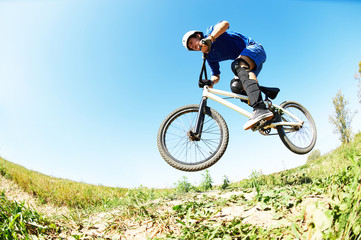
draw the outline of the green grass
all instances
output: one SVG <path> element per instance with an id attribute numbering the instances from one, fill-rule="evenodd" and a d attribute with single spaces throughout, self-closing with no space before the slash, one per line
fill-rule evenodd
<path id="1" fill-rule="evenodd" d="M 75 182 L 68 180 L 51 177 L 37 172 L 29 170 L 23 167 L 0 158 L 0 174 L 16 183 L 25 191 L 37 197 L 42 203 L 51 203 L 60 206 L 67 206 L 73 208 L 84 208 L 100 206 L 109 206 L 114 205 L 116 201 L 127 193 L 127 189 L 123 188 L 115 188 L 88 184 Z"/>
<path id="2" fill-rule="evenodd" d="M 313 157 L 303 166 L 289 170 L 267 175 L 254 171 L 249 178 L 236 183 L 229 183 L 227 176 L 222 186 L 212 186 L 212 180 L 208 171 L 203 175 L 203 179 L 199 187 L 191 186 L 185 177 L 176 183 L 174 189 L 149 189 L 141 187 L 136 189 L 111 188 L 80 183 L 55 178 L 31 171 L 0 158 L 0 174 L 14 181 L 22 188 L 42 201 L 70 207 L 79 228 L 83 223 L 83 216 L 92 211 L 118 209 L 106 222 L 106 233 L 110 234 L 114 233 L 123 234 L 130 229 L 145 224 L 155 231 L 150 235 L 162 239 L 334 239 L 361 239 L 361 134 L 357 134 L 354 140 L 325 155 Z M 3 232 L 8 237 L 3 239 L 16 239 L 8 236 L 26 235 L 47 236 L 62 231 L 51 220 L 47 220 L 23 204 L 10 202 L 2 195 L 3 206 L 1 213 L 3 218 L 0 222 Z M 215 216 L 224 208 L 232 205 L 243 206 L 247 209 L 258 208 L 262 211 L 274 211 L 273 219 L 289 223 L 276 226 L 262 227 L 248 223 L 241 217 L 236 217 L 230 221 L 217 221 Z M 242 195 L 234 195 L 228 198 L 211 197 L 199 191 L 225 189 L 224 191 L 236 191 L 246 193 L 255 192 L 253 199 L 247 199 Z M 168 201 L 177 199 L 177 204 L 169 208 Z M 17 219 L 26 219 L 17 223 Z M 38 229 L 33 226 L 43 226 Z M 34 225 L 28 224 L 35 221 Z"/>
<path id="3" fill-rule="evenodd" d="M 45 217 L 23 203 L 18 203 L 14 201 L 10 201 L 5 197 L 4 193 L 0 193 L 0 239 L 30 239 L 31 236 L 36 236 L 43 235 L 56 237 L 59 229 L 57 225 L 53 223 Z"/>
<path id="4" fill-rule="evenodd" d="M 306 239 L 310 236 L 320 239 L 361 239 L 361 134 L 357 134 L 353 142 L 343 145 L 331 153 L 313 159 L 300 167 L 265 176 L 260 172 L 254 171 L 249 178 L 230 185 L 230 188 L 249 192 L 252 188 L 256 193 L 253 201 L 237 200 L 239 204 L 253 206 L 257 204 L 266 211 L 272 209 L 276 212 L 275 218 L 280 219 L 286 218 L 291 209 L 304 207 L 305 199 L 310 196 L 324 199 L 325 203 L 316 202 L 307 207 L 311 209 L 306 214 L 305 210 L 290 220 L 294 223 L 288 226 L 265 229 L 247 224 L 236 218 L 231 222 L 220 224 L 215 224 L 210 216 L 214 213 L 215 206 L 211 207 L 214 201 L 206 202 L 186 201 L 174 209 L 179 215 L 178 223 L 182 233 L 181 238 L 188 239 L 211 239 L 215 238 L 222 239 L 276 239 L 280 238 L 289 239 Z M 197 221 L 202 214 L 201 221 Z"/>
<path id="5" fill-rule="evenodd" d="M 326 178 L 332 175 L 336 174 L 350 166 L 355 165 L 354 158 L 358 159 L 361 151 L 361 132 L 355 136 L 354 141 L 343 145 L 331 152 L 307 162 L 306 164 L 296 168 L 268 175 L 264 175 L 260 172 L 253 172 L 249 179 L 245 179 L 237 183 L 233 183 L 232 186 L 249 187 L 253 187 L 255 179 L 258 185 L 277 186 L 289 186 L 307 183 L 311 183 L 319 179 Z"/>

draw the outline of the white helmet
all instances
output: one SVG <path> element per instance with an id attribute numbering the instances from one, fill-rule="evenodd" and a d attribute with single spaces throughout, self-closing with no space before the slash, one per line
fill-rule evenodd
<path id="1" fill-rule="evenodd" d="M 191 50 L 188 46 L 188 44 L 189 38 L 196 34 L 200 34 L 202 39 L 204 35 L 203 36 L 203 32 L 198 31 L 194 30 L 191 31 L 188 31 L 183 37 L 182 41 L 183 45 L 187 50 L 192 51 L 194 50 L 192 48 Z"/>

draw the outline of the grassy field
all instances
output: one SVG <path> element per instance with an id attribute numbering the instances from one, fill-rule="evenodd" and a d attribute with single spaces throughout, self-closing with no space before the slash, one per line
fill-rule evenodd
<path id="1" fill-rule="evenodd" d="M 37 199 L 43 204 L 52 204 L 56 206 L 65 206 L 70 210 L 68 215 L 50 217 L 38 212 L 25 203 L 9 200 L 5 194 L 0 192 L 0 239 L 31 239 L 35 236 L 48 239 L 58 236 L 70 236 L 74 239 L 142 239 L 146 238 L 163 239 L 361 239 L 361 133 L 352 141 L 327 154 L 310 158 L 305 165 L 297 168 L 265 176 L 260 172 L 253 172 L 249 178 L 236 183 L 229 183 L 226 177 L 223 186 L 212 186 L 211 177 L 207 171 L 204 175 L 204 181 L 198 186 L 192 186 L 185 178 L 176 183 L 174 189 L 149 189 L 145 188 L 127 189 L 90 185 L 51 177 L 29 170 L 0 158 L 0 174 L 15 183 L 23 190 Z M 90 216 L 99 216 L 103 226 L 89 225 Z M 97 234 L 89 230 L 98 228 Z"/>

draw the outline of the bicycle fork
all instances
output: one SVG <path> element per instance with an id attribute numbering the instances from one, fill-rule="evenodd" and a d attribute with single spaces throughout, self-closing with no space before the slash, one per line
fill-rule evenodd
<path id="1" fill-rule="evenodd" d="M 210 110 L 209 109 L 209 107 L 207 107 L 207 97 L 202 97 L 201 103 L 200 103 L 197 117 L 196 124 L 194 128 L 188 132 L 188 137 L 193 141 L 200 141 L 203 128 L 204 120 L 206 111 Z"/>

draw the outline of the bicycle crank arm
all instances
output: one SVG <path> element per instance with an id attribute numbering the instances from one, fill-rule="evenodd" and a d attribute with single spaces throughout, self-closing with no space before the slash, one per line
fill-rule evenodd
<path id="1" fill-rule="evenodd" d="M 273 120 L 268 121 L 262 120 L 264 121 L 261 121 L 253 127 L 252 128 L 251 127 L 252 131 L 257 131 L 261 129 L 266 129 L 275 128 L 278 126 L 287 126 L 294 127 L 299 129 L 302 128 L 304 122 L 299 123 L 293 122 L 278 122 L 272 123 Z"/>
<path id="2" fill-rule="evenodd" d="M 269 127 L 285 126 L 294 126 L 302 128 L 300 127 L 302 127 L 304 122 L 297 123 L 295 122 L 278 122 L 271 124 Z"/>

